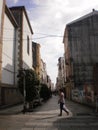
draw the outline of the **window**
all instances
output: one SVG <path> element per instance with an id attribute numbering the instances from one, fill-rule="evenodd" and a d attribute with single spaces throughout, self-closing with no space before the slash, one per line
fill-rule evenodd
<path id="1" fill-rule="evenodd" d="M 29 36 L 27 36 L 27 52 L 29 56 L 29 46 L 30 48 L 29 41 L 30 43 L 29 39 Z"/>

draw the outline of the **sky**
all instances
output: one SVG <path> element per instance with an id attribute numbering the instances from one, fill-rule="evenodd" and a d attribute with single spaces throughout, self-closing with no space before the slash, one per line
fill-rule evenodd
<path id="1" fill-rule="evenodd" d="M 98 0 L 6 0 L 6 3 L 8 7 L 17 6 L 25 6 L 30 22 L 34 33 L 32 40 L 35 42 L 39 43 L 41 46 L 41 57 L 46 64 L 47 68 L 47 72 L 51 79 L 53 83 L 56 83 L 56 78 L 58 74 L 58 69 L 57 65 L 58 61 L 58 58 L 63 56 L 64 54 L 64 49 L 63 38 L 64 32 L 66 25 L 67 24 L 71 22 L 80 17 L 92 12 L 92 9 L 98 10 Z"/>

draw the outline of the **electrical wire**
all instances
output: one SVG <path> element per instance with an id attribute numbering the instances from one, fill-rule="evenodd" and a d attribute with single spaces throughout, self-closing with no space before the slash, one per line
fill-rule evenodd
<path id="1" fill-rule="evenodd" d="M 35 37 L 30 40 L 36 39 L 40 39 L 53 37 L 61 38 L 65 36 L 58 35 L 54 34 L 56 35 L 52 34 L 49 34 L 41 33 L 34 33 L 36 36 L 36 34 L 40 35 L 44 35 L 44 37 Z M 9 31 L 14 29 L 8 28 L 4 28 L 3 32 L 5 30 L 9 30 Z M 22 31 L 25 33 L 31 33 L 28 31 Z M 5 38 L 2 40 L 6 40 L 4 39 L 9 40 L 10 40 L 10 38 Z M 28 40 L 26 39 L 21 39 L 24 40 Z M 32 34 L 32 36 L 33 36 L 33 35 Z M 16 40 L 17 40 L 17 39 L 16 38 Z"/>

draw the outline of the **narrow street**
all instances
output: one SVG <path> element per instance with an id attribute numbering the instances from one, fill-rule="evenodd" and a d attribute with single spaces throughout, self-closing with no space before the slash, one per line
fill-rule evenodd
<path id="1" fill-rule="evenodd" d="M 86 106 L 70 101 L 66 100 L 66 105 L 70 112 L 70 113 L 68 116 L 64 111 L 63 114 L 61 117 L 58 116 L 59 112 L 59 105 L 57 104 L 58 96 L 53 96 L 50 100 L 35 109 L 34 108 L 34 112 L 28 113 L 25 114 L 21 113 L 22 107 L 22 105 L 16 106 L 8 109 L 2 110 L 0 110 L 0 130 L 66 130 L 64 129 L 69 130 L 94 130 L 98 129 L 98 116 L 93 112 L 94 110 Z"/>

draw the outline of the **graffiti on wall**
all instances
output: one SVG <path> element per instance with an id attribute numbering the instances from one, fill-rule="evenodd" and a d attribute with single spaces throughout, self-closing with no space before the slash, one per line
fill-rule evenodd
<path id="1" fill-rule="evenodd" d="M 94 92 L 92 88 L 94 87 L 91 85 L 84 85 L 83 89 L 81 90 L 77 88 L 73 89 L 72 92 L 72 100 L 82 103 L 87 103 L 87 104 L 95 102 L 94 101 Z"/>
<path id="2" fill-rule="evenodd" d="M 91 85 L 86 85 L 88 84 L 84 85 L 84 89 L 85 101 L 89 103 L 92 102 L 94 102 L 94 95 L 93 86 Z"/>
<path id="3" fill-rule="evenodd" d="M 75 89 L 73 89 L 72 92 L 72 100 L 79 102 L 81 102 L 82 103 L 84 99 L 84 94 L 83 90 Z"/>

